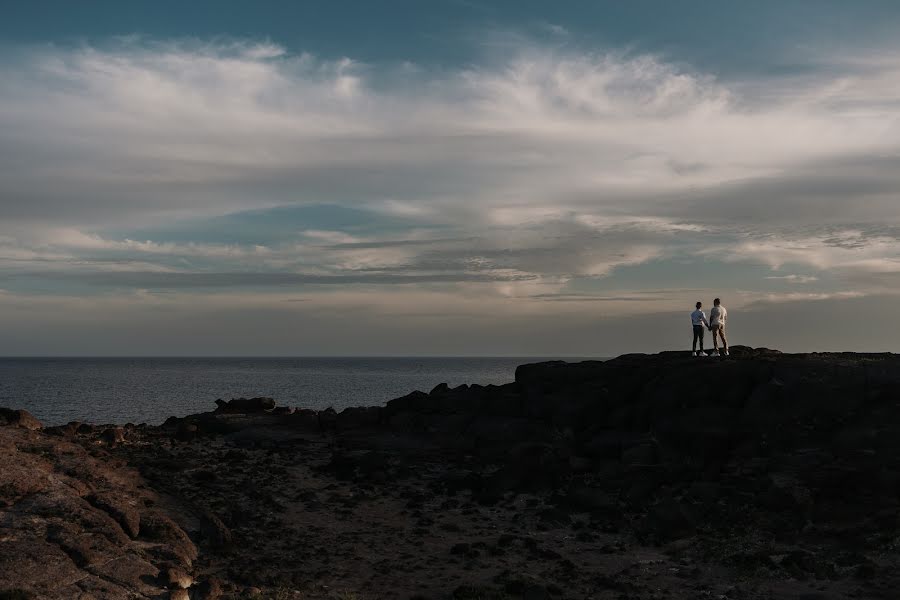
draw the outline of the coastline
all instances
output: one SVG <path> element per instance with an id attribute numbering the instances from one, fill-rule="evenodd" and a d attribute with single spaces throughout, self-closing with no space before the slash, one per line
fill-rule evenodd
<path id="1" fill-rule="evenodd" d="M 282 407 L 267 399 L 233 400 L 208 413 L 169 419 L 161 426 L 98 427 L 81 423 L 45 428 L 21 412 L 0 411 L 0 449 L 5 467 L 0 476 L 0 593 L 18 590 L 35 598 L 390 598 L 847 598 L 887 598 L 900 585 L 897 512 L 900 493 L 900 355 L 852 353 L 790 354 L 735 346 L 730 360 L 698 359 L 676 352 L 575 363 L 553 362 L 519 366 L 515 382 L 500 386 L 441 386 L 392 400 L 384 406 L 315 411 Z"/>
<path id="2" fill-rule="evenodd" d="M 0 406 L 10 405 L 28 410 L 46 425 L 62 425 L 74 420 L 96 423 L 126 423 L 158 425 L 171 415 L 182 417 L 208 410 L 216 398 L 267 396 L 276 398 L 280 404 L 321 410 L 332 406 L 337 410 L 359 405 L 381 405 L 414 389 L 429 389 L 442 382 L 456 385 L 473 383 L 501 385 L 513 381 L 515 369 L 519 364 L 557 359 L 577 362 L 590 357 L 313 357 L 115 357 L 68 357 L 0 359 Z"/>

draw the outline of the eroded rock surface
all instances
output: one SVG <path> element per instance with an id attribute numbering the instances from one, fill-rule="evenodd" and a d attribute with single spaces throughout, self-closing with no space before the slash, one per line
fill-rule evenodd
<path id="1" fill-rule="evenodd" d="M 161 568 L 177 564 L 190 568 L 197 548 L 173 521 L 171 536 L 151 536 L 154 521 L 165 517 L 157 507 L 159 495 L 144 487 L 142 478 L 122 458 L 111 456 L 97 444 L 87 447 L 38 431 L 2 426 L 0 433 L 0 594 L 19 590 L 23 597 L 71 599 L 76 598 L 158 598 L 165 588 L 159 577 Z"/>
<path id="2" fill-rule="evenodd" d="M 124 428 L 121 441 L 104 439 L 103 430 L 75 424 L 42 432 L 15 427 L 0 428 L 4 466 L 0 482 L 4 510 L 0 515 L 0 590 L 19 587 L 52 597 L 160 597 L 377 598 L 809 598 L 895 598 L 900 584 L 900 357 L 882 354 L 788 355 L 769 350 L 736 347 L 729 360 L 691 358 L 685 354 L 629 355 L 605 362 L 547 363 L 519 367 L 515 382 L 502 386 L 440 386 L 373 407 L 336 411 L 285 410 L 267 399 L 222 403 L 217 411 L 168 421 L 162 427 Z"/>

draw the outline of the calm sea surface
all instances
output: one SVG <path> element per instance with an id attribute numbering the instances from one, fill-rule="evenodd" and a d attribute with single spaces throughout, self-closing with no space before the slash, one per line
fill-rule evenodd
<path id="1" fill-rule="evenodd" d="M 550 359 L 539 358 L 466 358 L 0 358 L 0 406 L 27 409 L 47 425 L 60 424 L 75 420 L 99 423 L 160 423 L 171 415 L 181 416 L 213 409 L 216 398 L 264 396 L 273 397 L 279 405 L 322 409 L 333 406 L 337 411 L 349 406 L 378 405 L 416 389 L 426 391 L 443 381 L 453 386 L 465 383 L 501 384 L 513 381 L 516 365 Z"/>

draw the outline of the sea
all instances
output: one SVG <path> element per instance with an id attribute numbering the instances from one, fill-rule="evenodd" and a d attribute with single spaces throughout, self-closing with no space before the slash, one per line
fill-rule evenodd
<path id="1" fill-rule="evenodd" d="M 160 424 L 169 416 L 180 416 L 213 410 L 217 399 L 264 396 L 274 398 L 278 405 L 317 409 L 380 405 L 415 390 L 428 391 L 438 384 L 503 384 L 513 381 L 516 367 L 521 364 L 558 359 L 576 361 L 588 358 L 558 357 L 458 357 L 376 357 L 230 358 L 0 358 L 0 406 L 28 410 L 47 426 L 77 421 L 96 423 L 137 423 Z"/>

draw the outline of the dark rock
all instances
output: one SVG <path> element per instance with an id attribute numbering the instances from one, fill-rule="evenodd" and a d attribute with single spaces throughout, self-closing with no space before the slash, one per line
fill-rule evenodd
<path id="1" fill-rule="evenodd" d="M 583 451 L 585 455 L 595 458 L 604 458 L 621 459 L 624 448 L 631 447 L 647 442 L 646 436 L 642 434 L 625 431 L 604 430 L 593 434 L 583 445 Z"/>
<path id="2" fill-rule="evenodd" d="M 275 408 L 276 404 L 273 398 L 259 397 L 247 399 L 243 398 L 233 399 L 227 402 L 220 400 L 216 400 L 217 408 L 215 412 L 220 413 L 238 413 L 242 414 L 251 413 L 256 413 L 270 411 Z"/>
<path id="3" fill-rule="evenodd" d="M 616 512 L 618 509 L 618 503 L 615 497 L 606 491 L 602 489 L 580 485 L 570 488 L 567 499 L 569 503 L 574 509 L 595 512 L 607 513 Z"/>
<path id="4" fill-rule="evenodd" d="M 125 430 L 121 427 L 111 427 L 103 430 L 100 436 L 100 439 L 111 446 L 125 442 Z"/>
<path id="5" fill-rule="evenodd" d="M 371 428 L 378 425 L 380 419 L 381 407 L 375 406 L 363 407 L 348 408 L 337 414 L 336 421 L 336 426 L 338 431 L 345 431 L 355 429 Z"/>
<path id="6" fill-rule="evenodd" d="M 1 538 L 15 547 L 0 554 L 0 590 L 18 586 L 21 571 L 29 581 L 78 581 L 78 590 L 40 589 L 36 597 L 161 598 L 168 567 L 190 574 L 197 550 L 185 530 L 204 547 L 197 573 L 219 573 L 226 582 L 208 597 L 242 593 L 251 584 L 268 596 L 295 589 L 311 595 L 340 595 L 336 582 L 367 595 L 394 586 L 387 595 L 409 598 L 416 591 L 437 598 L 462 581 L 456 597 L 745 597 L 890 597 L 897 584 L 896 546 L 900 487 L 900 357 L 878 354 L 785 355 L 763 349 L 733 347 L 731 360 L 699 360 L 678 352 L 569 364 L 559 362 L 521 366 L 516 383 L 499 386 L 438 386 L 430 394 L 414 393 L 380 407 L 317 411 L 220 403 L 220 411 L 170 420 L 162 427 L 128 428 L 128 445 L 106 449 L 76 435 L 82 424 L 32 431 L 0 428 L 0 451 L 10 456 L 0 471 Z M 85 467 L 92 459 L 107 465 L 134 465 L 140 473 L 99 473 Z M 190 587 L 190 599 L 204 598 L 204 582 Z M 74 497 L 63 504 L 46 503 L 55 493 Z M 132 482 L 128 493 L 116 492 L 122 481 Z M 53 459 L 83 452 L 63 465 Z M 665 545 L 656 552 L 642 547 L 647 542 Z M 38 540 L 19 541 L 36 530 Z M 478 584 L 489 578 L 499 589 Z"/>
<path id="7" fill-rule="evenodd" d="M 68 423 L 70 424 L 59 426 L 47 427 L 42 430 L 46 433 L 66 438 L 74 438 L 76 435 L 78 423 Z"/>
<path id="8" fill-rule="evenodd" d="M 286 422 L 292 426 L 305 431 L 318 431 L 320 427 L 318 412 L 310 409 L 297 409 L 287 417 Z"/>
<path id="9" fill-rule="evenodd" d="M 457 543 L 450 548 L 450 553 L 454 555 L 465 555 L 469 553 L 471 548 L 469 543 Z"/>
<path id="10" fill-rule="evenodd" d="M 318 412 L 318 423 L 321 430 L 326 431 L 334 430 L 337 426 L 337 422 L 338 416 L 335 410 L 331 407 Z"/>
<path id="11" fill-rule="evenodd" d="M 587 472 L 593 470 L 594 463 L 589 458 L 572 454 L 568 459 L 569 467 L 572 472 L 579 473 Z"/>
<path id="12" fill-rule="evenodd" d="M 571 520 L 569 512 L 559 507 L 551 507 L 540 511 L 539 510 L 538 516 L 539 520 L 545 523 L 560 525 L 568 524 Z"/>
<path id="13" fill-rule="evenodd" d="M 209 511 L 205 511 L 201 516 L 201 526 L 204 539 L 214 548 L 229 548 L 233 542 L 233 536 L 230 530 L 217 515 Z"/>
<path id="14" fill-rule="evenodd" d="M 193 579 L 184 569 L 177 567 L 170 567 L 164 571 L 164 582 L 169 589 L 185 589 L 190 588 L 193 583 Z"/>
<path id="15" fill-rule="evenodd" d="M 194 423 L 183 421 L 179 423 L 175 434 L 175 438 L 181 441 L 189 441 L 197 437 L 199 429 L 197 425 Z"/>
<path id="16" fill-rule="evenodd" d="M 140 537 L 164 545 L 164 550 L 174 558 L 182 565 L 189 567 L 198 555 L 197 548 L 184 531 L 169 517 L 159 514 L 142 515 L 141 521 Z"/>
<path id="17" fill-rule="evenodd" d="M 694 535 L 696 526 L 693 518 L 685 505 L 673 499 L 665 499 L 650 507 L 644 525 L 644 533 L 660 541 L 667 541 Z"/>
<path id="18" fill-rule="evenodd" d="M 815 553 L 803 550 L 794 550 L 783 557 L 780 562 L 780 566 L 799 579 L 804 579 L 810 576 L 820 579 L 827 579 L 834 578 L 836 573 L 835 567 L 833 563 L 820 557 Z"/>
<path id="19" fill-rule="evenodd" d="M 32 600 L 36 597 L 29 591 L 21 589 L 6 589 L 4 590 L 0 590 L 0 600 Z"/>
<path id="20" fill-rule="evenodd" d="M 658 451 L 655 443 L 642 443 L 631 447 L 622 451 L 621 459 L 624 464 L 629 465 L 655 465 L 658 461 Z"/>
<path id="21" fill-rule="evenodd" d="M 489 444 L 502 443 L 506 444 L 529 440 L 537 441 L 551 437 L 551 430 L 548 425 L 536 420 L 518 417 L 488 416 L 483 416 L 472 422 L 466 433 L 476 438 L 479 442 Z"/>
<path id="22" fill-rule="evenodd" d="M 125 497 L 108 493 L 99 492 L 88 495 L 86 499 L 89 503 L 110 515 L 122 528 L 125 533 L 131 538 L 135 538 L 139 535 L 140 529 L 140 514 L 132 501 Z"/>
<path id="23" fill-rule="evenodd" d="M 31 430 L 40 430 L 43 424 L 27 411 L 23 410 L 16 410 L 0 407 L 0 425 L 14 426 Z"/>
<path id="24" fill-rule="evenodd" d="M 223 587 L 219 579 L 212 577 L 200 583 L 191 590 L 191 600 L 218 600 L 223 597 L 224 593 Z"/>
<path id="25" fill-rule="evenodd" d="M 508 597 L 505 591 L 491 586 L 475 585 L 467 585 L 458 586 L 453 592 L 451 596 L 452 600 L 506 600 Z"/>
<path id="26" fill-rule="evenodd" d="M 388 425 L 393 429 L 403 432 L 424 432 L 426 428 L 426 417 L 422 414 L 411 410 L 394 413 L 388 418 Z"/>
<path id="27" fill-rule="evenodd" d="M 695 501 L 706 503 L 715 503 L 721 496 L 721 485 L 715 482 L 705 481 L 699 481 L 691 484 L 687 491 L 688 496 Z"/>
<path id="28" fill-rule="evenodd" d="M 484 479 L 480 474 L 470 471 L 452 471 L 444 475 L 441 481 L 444 487 L 445 493 L 449 495 L 454 495 L 464 490 L 468 490 L 474 492 L 478 492 L 482 490 L 485 484 Z"/>
<path id="29" fill-rule="evenodd" d="M 525 588 L 522 594 L 522 600 L 550 600 L 551 596 L 548 590 L 545 586 L 535 584 L 531 584 Z"/>
<path id="30" fill-rule="evenodd" d="M 450 389 L 447 383 L 440 383 L 434 387 L 431 391 L 429 395 L 439 395 L 446 394 Z"/>
<path id="31" fill-rule="evenodd" d="M 562 461 L 555 455 L 553 447 L 547 444 L 522 444 L 512 449 L 509 453 L 508 462 L 502 467 L 490 475 L 484 477 L 485 491 L 500 495 L 510 491 L 536 491 L 555 487 L 565 474 L 566 463 Z"/>
<path id="32" fill-rule="evenodd" d="M 409 394 L 400 398 L 394 399 L 387 402 L 384 408 L 386 417 L 390 417 L 400 412 L 412 410 L 422 402 L 428 400 L 429 395 L 423 392 L 416 390 Z"/>

